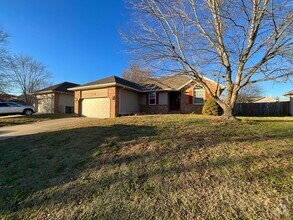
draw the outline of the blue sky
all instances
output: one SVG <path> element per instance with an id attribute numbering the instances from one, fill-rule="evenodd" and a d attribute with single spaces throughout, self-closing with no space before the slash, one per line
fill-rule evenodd
<path id="1" fill-rule="evenodd" d="M 123 2 L 118 0 L 15 0 L 0 0 L 0 24 L 4 30 L 11 35 L 9 47 L 11 52 L 15 52 L 30 55 L 46 64 L 49 70 L 53 75 L 52 82 L 56 83 L 64 81 L 70 81 L 78 83 L 84 83 L 111 75 L 120 75 L 123 70 L 128 66 L 128 61 L 126 56 L 123 52 L 123 44 L 118 31 L 119 27 L 127 22 Z"/>
<path id="2" fill-rule="evenodd" d="M 11 35 L 9 47 L 10 51 L 14 53 L 21 53 L 32 56 L 36 59 L 45 63 L 52 75 L 52 83 L 59 83 L 64 81 L 68 81 L 82 84 L 112 75 L 121 76 L 122 71 L 128 67 L 129 61 L 124 51 L 123 42 L 118 32 L 119 28 L 122 28 L 128 21 L 129 15 L 124 5 L 123 0 L 0 0 L 0 24 L 3 29 Z M 268 83 L 262 84 L 264 95 L 273 97 L 280 96 L 288 91 L 293 89 L 292 81 L 284 84 Z"/>

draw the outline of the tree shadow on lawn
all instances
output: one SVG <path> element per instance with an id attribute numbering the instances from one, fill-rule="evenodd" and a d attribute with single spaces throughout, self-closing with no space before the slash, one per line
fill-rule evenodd
<path id="1" fill-rule="evenodd" d="M 248 166 L 256 161 L 265 160 L 265 156 L 248 155 L 238 158 L 228 158 L 220 157 L 214 158 L 204 157 L 193 163 L 181 164 L 180 156 L 191 150 L 199 151 L 204 148 L 212 148 L 224 142 L 229 143 L 226 138 L 221 138 L 221 132 L 217 133 L 214 140 L 215 130 L 211 129 L 200 135 L 193 136 L 177 134 L 161 137 L 158 129 L 154 126 L 129 125 L 117 124 L 117 125 L 80 128 L 52 132 L 11 139 L 0 144 L 0 198 L 4 199 L 0 201 L 0 213 L 7 214 L 35 207 L 42 207 L 52 204 L 77 204 L 84 200 L 89 200 L 93 195 L 100 196 L 116 184 L 120 184 L 124 194 L 134 187 L 139 187 L 142 192 L 151 195 L 154 188 L 159 186 L 148 186 L 147 180 L 158 175 L 162 178 L 172 175 L 178 175 L 182 173 L 193 172 L 205 179 L 207 170 L 218 169 L 240 165 Z M 91 174 L 102 169 L 108 170 L 100 176 L 92 177 Z M 251 137 L 240 137 L 236 141 L 243 142 L 251 142 Z M 271 136 L 272 140 L 280 140 L 284 138 L 281 134 Z M 141 144 L 146 146 L 151 145 L 154 140 L 156 146 L 150 150 L 144 148 Z M 283 151 L 283 155 L 292 155 L 292 151 Z M 210 176 L 211 181 L 217 181 L 216 177 Z M 127 171 L 123 172 L 122 167 L 127 167 Z M 166 143 L 164 138 L 171 138 Z M 138 145 L 138 150 L 133 149 Z M 48 189 L 49 192 L 41 192 Z M 279 153 L 271 156 L 278 156 Z M 151 167 L 157 164 L 160 166 Z M 254 142 L 259 141 L 255 138 Z"/>
<path id="2" fill-rule="evenodd" d="M 9 133 L 13 131 L 9 131 L 9 130 L 0 130 L 0 134 L 5 134 L 5 133 Z M 0 137 L 0 139 L 2 138 Z M 1 124 L 1 123 L 0 123 Z M 1 125 L 0 126 L 1 126 Z"/>
<path id="3" fill-rule="evenodd" d="M 242 120 L 246 121 L 250 121 L 256 123 L 261 123 L 279 122 L 292 122 L 293 124 L 293 116 L 236 116 L 238 117 Z"/>
<path id="4" fill-rule="evenodd" d="M 134 142 L 139 139 L 158 135 L 155 127 L 149 126 L 116 124 L 116 125 L 80 128 L 50 132 L 39 134 L 31 135 L 0 141 L 0 213 L 8 213 L 12 211 L 16 211 L 21 207 L 20 205 L 24 199 L 38 191 L 64 184 L 75 179 L 86 169 L 86 165 L 92 161 L 95 157 L 106 154 L 114 154 L 124 146 L 120 143 Z"/>
<path id="5" fill-rule="evenodd" d="M 35 194 L 30 199 L 22 208 L 31 208 L 34 206 L 38 206 L 42 207 L 50 205 L 62 204 L 62 206 L 78 206 L 82 205 L 87 206 L 91 206 L 91 202 L 98 197 L 100 197 L 101 208 L 108 203 L 109 207 L 105 213 L 97 213 L 107 219 L 116 216 L 124 216 L 126 218 L 133 214 L 130 206 L 130 210 L 117 209 L 110 204 L 115 201 L 119 207 L 124 205 L 126 200 L 132 203 L 131 194 L 138 192 L 137 196 L 151 199 L 161 195 L 157 193 L 167 193 L 166 189 L 170 190 L 170 193 L 180 189 L 180 187 L 193 187 L 199 190 L 204 189 L 211 189 L 215 186 L 224 183 L 226 178 L 232 178 L 224 175 L 217 176 L 212 171 L 226 169 L 230 169 L 236 185 L 240 182 L 246 182 L 250 184 L 261 181 L 270 179 L 275 179 L 279 181 L 286 177 L 284 173 L 288 171 L 287 167 L 266 169 L 265 172 L 258 170 L 248 171 L 250 166 L 255 163 L 267 161 L 268 157 L 264 155 L 254 156 L 256 155 L 248 155 L 236 158 L 228 158 L 220 157 L 215 160 L 204 159 L 195 163 L 189 163 L 188 165 L 176 164 L 172 164 L 169 166 L 162 166 L 151 169 L 146 168 L 123 173 L 115 172 L 100 176 L 99 178 L 93 178 L 90 176 L 81 179 L 78 183 L 74 182 L 63 187 L 55 190 L 48 196 L 41 194 Z M 147 166 L 146 161 L 150 165 L 159 161 L 159 158 L 167 155 L 171 156 L 171 153 L 164 150 L 157 152 L 146 152 L 142 154 L 122 157 L 109 161 L 101 161 L 103 166 L 109 165 L 118 167 L 125 163 L 129 165 L 130 163 L 143 164 Z M 164 185 L 164 178 L 184 175 L 187 173 L 193 173 L 187 176 L 194 175 L 194 181 L 196 177 L 200 180 L 196 182 L 191 182 L 192 186 L 185 185 L 175 180 L 172 185 Z M 284 158 L 288 159 L 293 156 L 291 148 L 271 155 L 270 157 L 278 157 L 280 153 L 284 155 Z M 233 169 L 240 166 L 247 167 L 247 173 L 238 173 Z M 148 181 L 155 177 L 159 182 L 162 181 L 159 185 L 155 185 L 154 182 Z M 261 190 L 252 188 L 252 197 L 255 190 Z M 104 204 L 101 200 L 107 200 Z M 180 154 L 180 150 L 176 153 Z M 249 194 L 249 190 L 245 192 Z M 115 187 L 117 191 L 113 190 Z"/>
<path id="6" fill-rule="evenodd" d="M 74 117 L 78 117 L 74 114 L 58 113 L 41 113 L 37 114 L 34 114 L 30 116 L 23 116 L 27 118 L 38 119 L 48 119 L 46 118 L 54 119 L 65 118 Z"/>

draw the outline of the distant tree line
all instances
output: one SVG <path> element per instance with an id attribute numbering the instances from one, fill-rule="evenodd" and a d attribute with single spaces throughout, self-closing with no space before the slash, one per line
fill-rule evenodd
<path id="1" fill-rule="evenodd" d="M 146 80 L 152 77 L 153 75 L 152 71 L 151 70 L 143 69 L 142 67 L 135 63 L 133 63 L 122 73 L 122 77 L 130 81 L 138 83 L 144 82 Z"/>

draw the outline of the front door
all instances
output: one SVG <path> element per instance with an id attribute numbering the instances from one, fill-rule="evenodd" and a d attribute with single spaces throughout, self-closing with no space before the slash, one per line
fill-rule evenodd
<path id="1" fill-rule="evenodd" d="M 180 103 L 181 93 L 179 92 L 170 92 L 169 95 L 170 111 L 180 111 Z"/>

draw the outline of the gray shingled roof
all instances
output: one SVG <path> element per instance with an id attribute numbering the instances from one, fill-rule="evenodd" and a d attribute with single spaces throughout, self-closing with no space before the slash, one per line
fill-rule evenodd
<path id="1" fill-rule="evenodd" d="M 140 84 L 143 86 L 144 90 L 177 90 L 191 81 L 191 78 L 186 76 L 179 75 L 176 75 L 172 76 L 156 78 L 152 78 Z"/>
<path id="2" fill-rule="evenodd" d="M 138 84 L 127 80 L 116 76 L 111 76 L 106 78 L 105 78 L 95 81 L 82 85 L 81 85 L 82 87 L 85 86 L 97 85 L 102 84 L 100 85 L 105 84 L 118 83 L 118 84 L 133 88 L 133 89 L 140 90 L 142 89 L 140 85 Z"/>
<path id="3" fill-rule="evenodd" d="M 72 90 L 86 89 L 99 87 L 106 87 L 108 86 L 117 84 L 143 92 L 146 91 L 163 90 L 178 90 L 190 83 L 192 83 L 192 79 L 190 77 L 181 75 L 173 75 L 175 76 L 160 77 L 156 78 L 152 78 L 140 83 L 135 83 L 122 78 L 116 76 L 112 76 L 98 80 L 85 84 L 75 87 L 77 88 L 72 88 Z"/>
<path id="4" fill-rule="evenodd" d="M 170 76 L 166 77 L 154 78 L 149 79 L 144 82 L 140 83 L 135 83 L 122 78 L 116 76 L 112 76 L 98 80 L 82 85 L 80 86 L 83 87 L 97 85 L 103 85 L 108 84 L 115 83 L 129 87 L 138 90 L 142 91 L 157 90 L 176 90 L 178 89 L 189 82 L 190 82 L 191 78 L 184 76 L 180 76 L 176 75 L 178 76 Z"/>
<path id="5" fill-rule="evenodd" d="M 39 94 L 39 93 L 56 92 L 62 92 L 73 93 L 73 91 L 69 91 L 68 89 L 74 87 L 79 86 L 79 84 L 77 84 L 69 82 L 64 82 L 62 83 L 48 87 L 41 90 L 34 92 Z"/>

